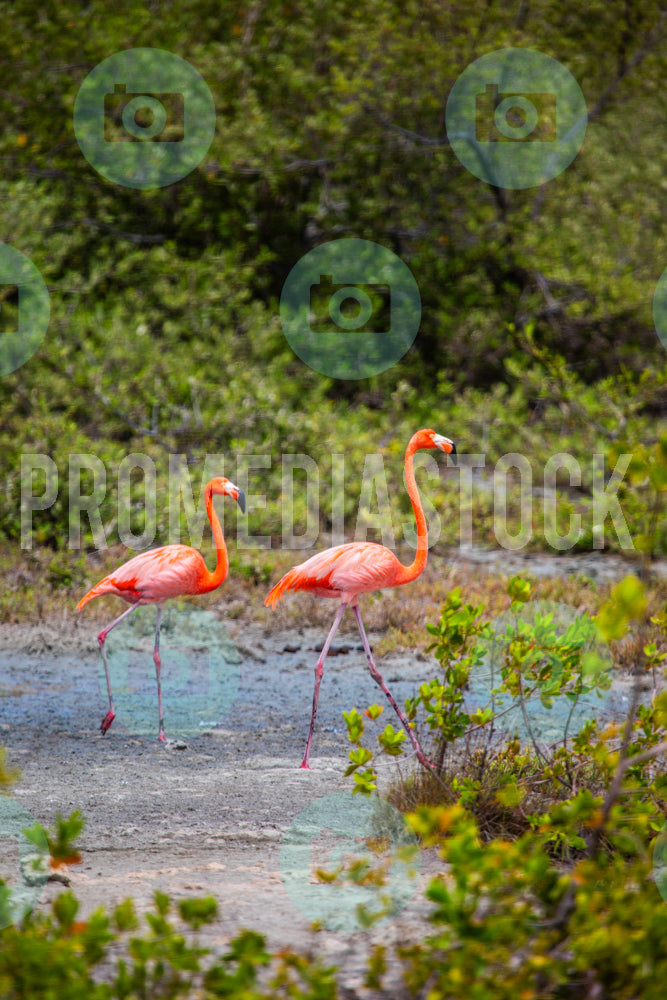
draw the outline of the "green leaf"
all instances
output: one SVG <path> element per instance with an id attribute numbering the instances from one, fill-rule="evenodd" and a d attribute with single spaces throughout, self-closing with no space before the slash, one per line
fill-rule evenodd
<path id="1" fill-rule="evenodd" d="M 516 781 L 512 780 L 497 790 L 495 796 L 498 802 L 502 805 L 508 808 L 512 808 L 520 804 L 524 799 L 526 795 L 526 790 L 519 787 Z"/>
<path id="2" fill-rule="evenodd" d="M 53 906 L 54 915 L 61 926 L 66 929 L 70 929 L 73 923 L 79 908 L 79 903 L 71 891 L 67 891 L 58 895 L 54 901 Z"/>
<path id="3" fill-rule="evenodd" d="M 663 691 L 656 696 L 654 703 L 654 714 L 656 726 L 663 730 L 667 729 L 667 692 Z"/>
<path id="4" fill-rule="evenodd" d="M 179 901 L 179 912 L 183 920 L 196 930 L 203 924 L 211 923 L 218 917 L 218 905 L 216 899 L 211 896 L 194 899 L 190 899 Z"/>
<path id="5" fill-rule="evenodd" d="M 343 711 L 343 715 L 346 725 L 348 733 L 348 740 L 351 742 L 356 742 L 360 739 L 364 732 L 364 721 L 362 715 L 353 707 L 349 712 Z"/>
<path id="6" fill-rule="evenodd" d="M 155 906 L 160 916 L 164 916 L 169 912 L 170 906 L 170 899 L 168 895 L 160 890 L 156 890 L 154 893 L 154 900 Z"/>
<path id="7" fill-rule="evenodd" d="M 513 602 L 517 602 L 524 603 L 530 600 L 531 586 L 529 582 L 519 576 L 514 576 L 509 580 L 507 592 Z"/>
<path id="8" fill-rule="evenodd" d="M 644 617 L 646 610 L 646 599 L 645 588 L 638 578 L 633 575 L 628 575 L 613 588 L 609 600 L 603 604 L 595 621 L 603 636 L 608 640 L 622 638 L 631 620 Z"/>
<path id="9" fill-rule="evenodd" d="M 118 931 L 134 930 L 138 925 L 134 904 L 131 899 L 127 899 L 114 908 L 113 914 L 114 923 Z"/>

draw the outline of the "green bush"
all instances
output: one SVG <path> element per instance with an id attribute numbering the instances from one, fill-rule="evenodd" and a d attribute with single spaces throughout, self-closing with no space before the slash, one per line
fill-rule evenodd
<path id="1" fill-rule="evenodd" d="M 492 629 L 483 619 L 483 607 L 464 604 L 457 589 L 449 595 L 437 624 L 429 625 L 433 652 L 441 672 L 405 704 L 413 726 L 422 714 L 433 735 L 434 764 L 390 790 L 394 803 L 414 803 L 409 821 L 424 843 L 437 846 L 447 866 L 445 873 L 432 881 L 426 893 L 435 906 L 431 919 L 435 929 L 421 944 L 399 948 L 409 996 L 497 998 L 531 997 L 554 998 L 604 996 L 614 1000 L 661 997 L 667 964 L 661 940 L 667 929 L 664 883 L 654 853 L 667 813 L 667 693 L 657 693 L 655 674 L 666 658 L 667 614 L 652 616 L 657 638 L 643 647 L 643 668 L 654 677 L 651 705 L 635 703 L 625 723 L 601 729 L 593 717 L 547 752 L 530 735 L 524 748 L 517 737 L 499 747 L 487 740 L 482 749 L 468 750 L 471 732 L 491 733 L 501 713 L 491 705 L 472 714 L 465 711 L 464 694 L 472 670 L 481 663 Z M 585 616 L 557 630 L 551 616 L 537 613 L 533 624 L 520 614 L 501 636 L 503 653 L 497 691 L 511 694 L 525 708 L 535 696 L 547 710 L 563 696 L 573 705 L 583 693 L 609 684 L 590 639 L 622 640 L 632 622 L 646 615 L 645 587 L 633 576 L 616 585 L 593 621 Z M 401 754 L 401 744 L 388 748 L 382 732 L 375 752 L 361 744 L 367 722 L 355 709 L 344 714 L 351 743 L 349 774 L 355 775 L 354 792 L 371 795 L 376 785 L 375 753 Z M 531 597 L 528 583 L 514 577 L 507 589 L 516 611 Z M 374 723 L 383 710 L 373 704 L 363 714 Z"/>

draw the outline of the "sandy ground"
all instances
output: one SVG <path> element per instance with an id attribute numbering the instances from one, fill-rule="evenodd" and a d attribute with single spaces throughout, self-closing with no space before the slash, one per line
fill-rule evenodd
<path id="1" fill-rule="evenodd" d="M 212 893 L 219 901 L 220 919 L 198 934 L 205 944 L 220 951 L 242 926 L 265 933 L 271 946 L 307 947 L 344 967 L 346 988 L 362 996 L 364 954 L 372 942 L 393 943 L 422 937 L 429 907 L 422 893 L 430 876 L 442 867 L 433 852 L 418 852 L 418 872 L 399 884 L 401 913 L 361 933 L 352 914 L 358 901 L 374 909 L 382 904 L 376 890 L 366 890 L 358 897 L 351 888 L 318 885 L 315 869 L 333 870 L 340 859 L 340 848 L 351 848 L 373 830 L 354 818 L 367 804 L 350 794 L 351 778 L 344 779 L 348 747 L 341 712 L 383 698 L 371 679 L 351 619 L 337 641 L 324 676 L 310 771 L 300 769 L 312 700 L 313 672 L 322 630 L 306 629 L 270 635 L 242 626 L 231 627 L 233 645 L 224 644 L 230 661 L 196 645 L 189 653 L 192 676 L 185 678 L 183 637 L 211 613 L 185 605 L 171 612 L 184 628 L 162 641 L 167 746 L 158 743 L 155 682 L 148 635 L 119 635 L 121 627 L 109 637 L 109 656 L 117 717 L 105 737 L 98 730 L 107 706 L 94 630 L 48 625 L 2 629 L 0 656 L 0 739 L 22 776 L 11 797 L 46 827 L 56 816 L 80 808 L 87 822 L 80 840 L 83 862 L 67 871 L 84 917 L 101 904 L 111 907 L 132 895 L 139 911 L 150 906 L 156 888 L 178 899 Z M 424 677 L 424 659 L 394 656 L 383 659 L 382 670 L 400 703 Z M 204 711 L 187 686 L 216 668 L 231 674 L 231 686 L 210 687 Z M 295 887 L 294 858 L 280 857 L 301 822 L 310 843 Z M 9 884 L 16 883 L 17 856 L 6 836 L 0 842 L 5 851 L 1 872 Z M 132 660 L 125 684 L 113 658 L 127 638 Z M 37 895 L 37 909 L 44 909 L 63 886 L 50 883 Z M 152 633 L 155 608 L 144 611 Z M 310 930 L 313 919 L 326 924 L 317 934 Z M 170 659 L 170 639 L 177 644 L 177 657 Z M 141 708 L 128 712 L 133 696 Z M 312 890 L 325 894 L 321 906 Z M 170 684 L 170 669 L 181 677 Z"/>
<path id="2" fill-rule="evenodd" d="M 399 912 L 367 931 L 353 933 L 355 896 L 351 888 L 319 885 L 314 870 L 334 866 L 344 851 L 370 834 L 360 797 L 350 798 L 351 779 L 343 777 L 349 751 L 341 711 L 382 701 L 382 694 L 370 678 L 351 614 L 345 618 L 325 670 L 309 772 L 300 768 L 312 700 L 313 668 L 324 636 L 321 628 L 305 627 L 270 633 L 258 626 L 219 621 L 210 611 L 183 604 L 166 613 L 162 645 L 167 746 L 157 743 L 157 709 L 151 649 L 155 609 L 142 609 L 111 633 L 108 644 L 117 715 L 106 737 L 98 728 L 106 709 L 106 692 L 94 629 L 80 620 L 0 629 L 0 741 L 22 774 L 10 796 L 43 825 L 50 826 L 56 814 L 81 809 L 87 823 L 81 838 L 82 863 L 68 870 L 84 916 L 101 904 L 111 907 L 131 894 L 141 912 L 158 888 L 177 898 L 213 893 L 219 901 L 220 919 L 199 934 L 207 945 L 220 950 L 242 926 L 264 932 L 271 946 L 305 946 L 341 965 L 345 996 L 363 996 L 363 959 L 370 943 L 420 940 L 428 931 L 424 886 L 443 865 L 432 851 L 417 851 L 416 868 L 389 880 Z M 414 692 L 430 670 L 423 655 L 387 654 L 378 665 L 399 703 Z M 560 573 L 587 572 L 602 578 L 624 575 L 627 565 L 593 556 L 540 563 Z M 0 837 L 1 872 L 9 883 L 16 882 L 16 850 L 10 837 Z M 50 883 L 38 894 L 37 908 L 44 908 L 63 886 Z M 364 890 L 360 900 L 373 909 L 379 890 Z M 307 845 L 297 859 L 285 848 L 292 842 Z M 395 763 L 382 763 L 382 781 L 391 780 Z M 516 572 L 527 563 L 519 557 L 517 568 L 503 562 L 503 572 Z M 390 981 L 399 971 L 390 972 L 387 997 L 400 995 Z M 315 934 L 310 926 L 318 917 L 326 926 Z"/>

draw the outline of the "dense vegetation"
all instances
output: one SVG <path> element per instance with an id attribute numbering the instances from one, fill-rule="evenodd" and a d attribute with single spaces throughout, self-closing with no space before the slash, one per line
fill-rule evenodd
<path id="1" fill-rule="evenodd" d="M 169 456 L 183 456 L 197 497 L 207 455 L 225 455 L 232 477 L 243 478 L 249 455 L 272 456 L 271 468 L 249 468 L 250 491 L 268 496 L 267 507 L 250 510 L 249 534 L 282 537 L 281 454 L 310 455 L 320 468 L 320 525 L 328 531 L 332 518 L 332 454 L 346 454 L 345 528 L 354 531 L 365 455 L 385 453 L 396 535 L 400 537 L 400 458 L 411 431 L 424 424 L 456 438 L 461 452 L 484 453 L 489 474 L 506 451 L 524 453 L 541 487 L 547 458 L 564 450 L 578 460 L 583 481 L 570 490 L 558 515 L 567 526 L 572 509 L 583 513 L 579 547 L 592 545 L 592 454 L 618 454 L 657 442 L 664 414 L 667 356 L 654 331 L 651 307 L 654 288 L 667 260 L 662 160 L 666 14 L 659 2 L 505 5 L 362 3 L 161 3 L 152 5 L 38 4 L 23 0 L 6 17 L 1 64 L 3 239 L 28 255 L 42 272 L 51 294 L 51 324 L 42 346 L 30 361 L 0 383 L 3 536 L 19 539 L 20 454 L 51 454 L 59 470 L 59 500 L 34 517 L 34 543 L 63 548 L 68 537 L 67 477 L 80 484 L 70 454 L 96 455 L 106 470 L 106 485 L 82 461 L 82 494 L 98 488 L 105 541 L 118 541 L 119 465 L 128 454 L 141 453 L 155 463 L 158 518 L 142 542 L 166 541 Z M 590 114 L 584 147 L 570 167 L 541 188 L 511 191 L 490 187 L 467 172 L 448 147 L 443 119 L 453 80 L 480 54 L 508 46 L 536 48 L 563 62 L 580 82 Z M 144 192 L 107 182 L 83 159 L 71 115 L 79 86 L 96 64 L 119 49 L 149 45 L 176 52 L 198 68 L 212 91 L 217 111 L 216 137 L 199 167 L 177 184 Z M 278 304 L 283 281 L 295 263 L 313 246 L 345 235 L 373 240 L 399 254 L 418 281 L 423 307 L 421 329 L 409 354 L 385 373 L 360 381 L 333 381 L 307 368 L 292 352 L 281 330 Z M 445 542 L 456 544 L 459 535 L 456 477 L 429 492 L 443 518 Z M 476 544 L 495 542 L 487 487 L 473 497 Z M 138 537 L 144 530 L 142 474 L 131 475 L 129 523 Z M 626 478 L 621 495 L 633 533 L 646 529 Z M 296 491 L 295 530 L 305 531 L 303 488 Z M 531 544 L 549 544 L 537 513 Z M 389 508 L 367 518 L 371 530 L 387 524 Z M 101 545 L 83 515 L 84 547 Z M 605 545 L 623 544 L 611 530 Z"/>

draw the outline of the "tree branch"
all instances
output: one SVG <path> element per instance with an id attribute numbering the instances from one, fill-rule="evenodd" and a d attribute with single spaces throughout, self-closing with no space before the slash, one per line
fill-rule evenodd
<path id="1" fill-rule="evenodd" d="M 645 57 L 657 44 L 660 40 L 661 30 L 667 19 L 667 11 L 663 11 L 658 21 L 648 32 L 642 45 L 631 59 L 620 67 L 616 77 L 606 88 L 588 115 L 588 122 L 600 115 L 611 99 L 614 92 L 627 75 L 639 65 Z"/>

